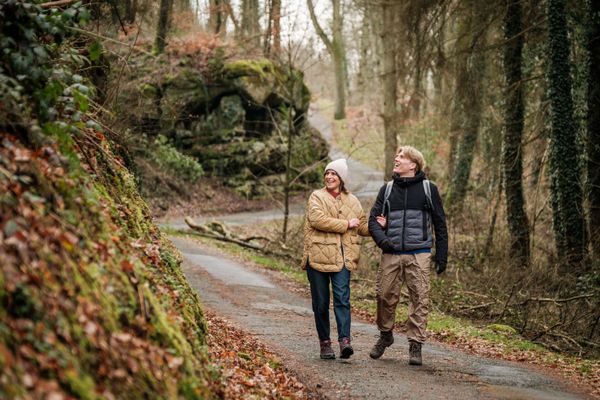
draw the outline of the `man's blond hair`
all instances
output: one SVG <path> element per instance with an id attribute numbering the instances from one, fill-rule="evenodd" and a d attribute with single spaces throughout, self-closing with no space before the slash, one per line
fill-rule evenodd
<path id="1" fill-rule="evenodd" d="M 411 146 L 402 146 L 398 148 L 397 154 L 403 152 L 405 157 L 416 164 L 415 173 L 417 173 L 425 169 L 426 164 L 423 155 L 420 151 L 415 148 Z"/>

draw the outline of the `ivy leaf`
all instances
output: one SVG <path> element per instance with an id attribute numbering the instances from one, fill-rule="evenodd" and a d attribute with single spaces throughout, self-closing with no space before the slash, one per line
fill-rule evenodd
<path id="1" fill-rule="evenodd" d="M 75 90 L 73 94 L 74 94 L 74 98 L 76 103 L 77 103 L 79 110 L 85 113 L 89 108 L 89 101 L 86 95 L 82 94 L 79 90 Z M 77 118 L 76 121 L 78 120 Z"/>
<path id="2" fill-rule="evenodd" d="M 102 47 L 99 41 L 94 41 L 90 46 L 88 50 L 89 54 L 89 58 L 92 62 L 97 61 L 100 57 L 102 53 Z"/>

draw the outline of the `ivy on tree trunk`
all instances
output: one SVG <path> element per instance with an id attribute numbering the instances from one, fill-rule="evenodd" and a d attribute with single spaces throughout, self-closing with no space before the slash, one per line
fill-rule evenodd
<path id="1" fill-rule="evenodd" d="M 461 131 L 456 150 L 456 158 L 448 198 L 449 206 L 457 211 L 461 209 L 468 189 L 469 179 L 481 122 L 482 113 L 483 81 L 486 64 L 485 55 L 481 49 L 485 34 L 486 25 L 484 22 L 486 17 L 485 11 L 478 2 L 472 1 L 467 4 L 468 9 L 466 17 L 459 23 L 459 37 L 471 38 L 467 45 L 460 50 L 468 52 L 461 56 L 462 60 L 459 60 L 456 82 L 456 93 L 458 104 L 455 110 L 461 114 L 457 117 L 462 122 Z M 477 33 L 472 35 L 467 34 L 474 31 Z M 463 36 L 460 32 L 464 32 Z"/>
<path id="2" fill-rule="evenodd" d="M 519 0 L 508 0 L 504 24 L 504 31 L 506 42 L 504 50 L 504 70 L 506 79 L 505 112 L 505 121 L 503 147 L 503 163 L 508 228 L 510 233 L 510 244 L 513 260 L 522 265 L 529 265 L 529 224 L 524 208 L 524 201 L 522 179 L 522 167 L 523 153 L 522 142 L 524 122 L 524 108 L 522 74 L 523 29 L 521 4 Z"/>
<path id="3" fill-rule="evenodd" d="M 578 154 L 576 128 L 574 119 L 570 57 L 570 44 L 567 34 L 567 26 L 565 14 L 565 0 L 548 0 L 548 28 L 549 52 L 548 75 L 551 109 L 551 125 L 549 167 L 553 213 L 553 227 L 559 256 L 568 263 L 563 264 L 569 271 L 573 271 L 572 267 L 568 262 L 577 262 L 582 260 L 585 254 L 585 227 L 583 209 L 583 196 L 580 181 L 582 176 Z"/>
<path id="4" fill-rule="evenodd" d="M 600 88 L 600 5 L 599 1 L 588 0 L 588 10 L 589 16 L 587 38 L 587 46 L 589 61 L 587 83 L 588 87 L 587 100 L 588 105 L 587 126 L 587 199 L 589 207 L 589 217 L 590 237 L 593 250 L 596 257 L 600 256 L 600 241 L 597 237 L 600 233 L 600 172 L 600 128 Z"/>

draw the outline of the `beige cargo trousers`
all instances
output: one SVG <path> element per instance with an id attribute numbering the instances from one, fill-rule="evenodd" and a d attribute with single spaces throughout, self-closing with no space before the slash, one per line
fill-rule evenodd
<path id="1" fill-rule="evenodd" d="M 429 307 L 429 302 L 431 253 L 425 253 L 395 255 L 391 254 L 382 254 L 377 277 L 377 323 L 379 331 L 391 331 L 394 327 L 396 308 L 399 301 L 402 283 L 406 282 L 409 295 L 408 319 L 406 324 L 408 340 L 424 343 L 426 339 L 426 330 Z"/>

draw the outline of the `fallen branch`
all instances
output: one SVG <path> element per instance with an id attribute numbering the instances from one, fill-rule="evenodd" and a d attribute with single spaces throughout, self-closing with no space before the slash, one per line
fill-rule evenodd
<path id="1" fill-rule="evenodd" d="M 471 311 L 479 309 L 488 307 L 496 304 L 496 302 L 495 301 L 491 301 L 486 303 L 473 306 L 465 307 L 460 307 L 460 310 L 463 311 Z"/>
<path id="2" fill-rule="evenodd" d="M 76 0 L 59 0 L 55 1 L 52 1 L 45 3 L 40 4 L 40 6 L 44 9 L 46 9 L 54 7 L 59 7 L 67 5 L 74 2 Z"/>
<path id="3" fill-rule="evenodd" d="M 185 221 L 188 226 L 195 231 L 201 236 L 228 242 L 234 243 L 244 247 L 250 248 L 256 250 L 265 251 L 264 247 L 254 244 L 235 238 L 231 237 L 230 233 L 225 229 L 223 224 L 218 223 L 214 223 L 212 227 L 205 225 L 200 225 L 194 222 L 190 217 L 186 217 Z M 222 229 L 214 229 L 215 226 L 220 226 Z"/>
<path id="4" fill-rule="evenodd" d="M 588 293 L 590 294 L 585 294 L 563 299 L 547 298 L 532 298 L 526 299 L 522 302 L 517 305 L 524 305 L 528 303 L 529 302 L 547 302 L 559 304 L 581 299 L 594 297 L 599 295 L 593 293 Z"/>
<path id="5" fill-rule="evenodd" d="M 266 247 L 255 244 L 249 242 L 249 240 L 262 239 L 271 242 L 267 237 L 253 236 L 246 238 L 238 238 L 233 236 L 226 227 L 225 225 L 220 222 L 214 221 L 208 224 L 201 225 L 196 223 L 191 217 L 186 217 L 184 220 L 186 223 L 197 235 L 208 238 L 233 243 L 240 246 L 260 251 L 264 253 L 287 258 L 291 258 L 291 254 L 282 253 L 267 249 Z"/>

